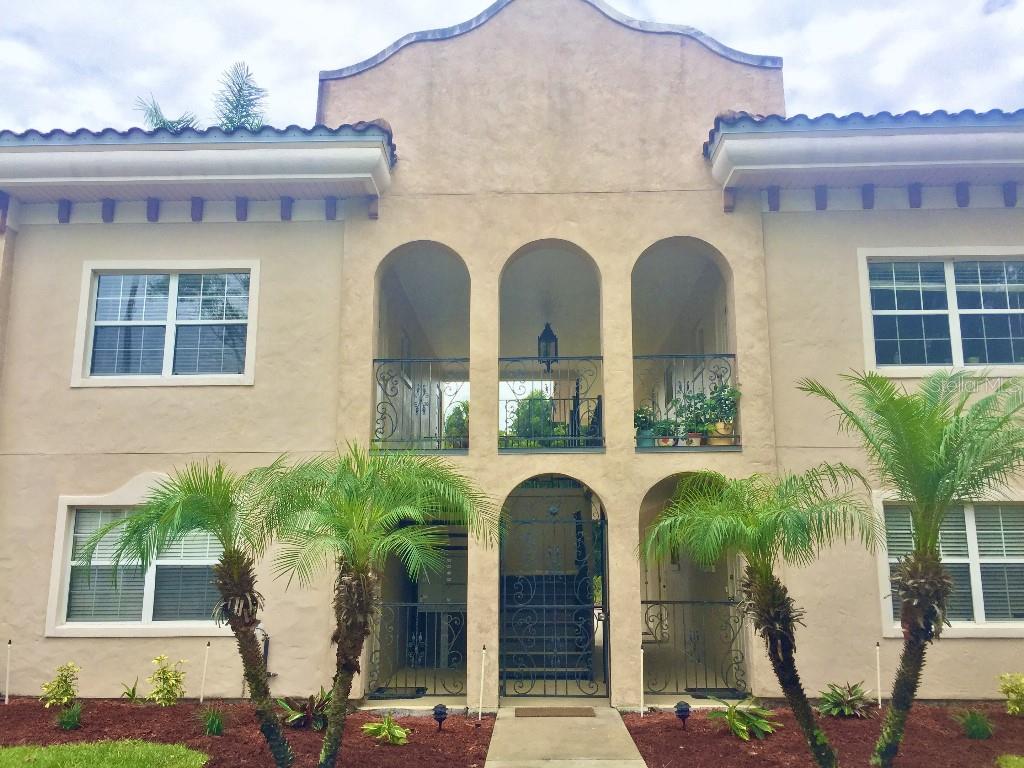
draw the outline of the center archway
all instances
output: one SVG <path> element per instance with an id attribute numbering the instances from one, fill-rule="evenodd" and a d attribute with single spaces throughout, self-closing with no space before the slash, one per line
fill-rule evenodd
<path id="1" fill-rule="evenodd" d="M 500 680 L 502 696 L 608 696 L 608 681 L 607 556 L 604 507 L 597 495 L 578 479 L 556 474 L 537 475 L 516 487 L 505 500 L 500 559 L 501 565 Z"/>

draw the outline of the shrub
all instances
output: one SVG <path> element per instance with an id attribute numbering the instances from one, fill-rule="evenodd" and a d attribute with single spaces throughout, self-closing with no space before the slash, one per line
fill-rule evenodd
<path id="1" fill-rule="evenodd" d="M 121 698 L 125 698 L 130 703 L 139 703 L 142 697 L 138 692 L 138 676 L 130 687 L 127 683 L 122 683 L 122 689 Z"/>
<path id="2" fill-rule="evenodd" d="M 1014 715 L 1024 715 L 1024 674 L 1016 674 L 1009 673 L 1000 675 L 1000 690 L 1007 698 L 1007 713 Z"/>
<path id="3" fill-rule="evenodd" d="M 1002 756 L 997 759 L 996 764 L 997 768 L 1024 768 L 1024 756 L 1007 755 Z"/>
<path id="4" fill-rule="evenodd" d="M 62 730 L 75 730 L 79 728 L 81 724 L 82 703 L 77 701 L 69 705 L 62 707 L 56 717 L 56 724 Z"/>
<path id="5" fill-rule="evenodd" d="M 199 715 L 201 722 L 202 720 L 205 735 L 210 736 L 221 736 L 224 731 L 224 716 L 222 711 L 215 707 L 210 706 L 200 710 Z"/>
<path id="6" fill-rule="evenodd" d="M 867 692 L 863 689 L 863 682 L 851 685 L 848 681 L 844 686 L 836 683 L 828 683 L 827 690 L 819 692 L 821 702 L 818 709 L 821 714 L 833 717 L 848 717 L 867 718 L 872 716 L 871 705 Z"/>
<path id="7" fill-rule="evenodd" d="M 277 703 L 284 711 L 286 725 L 296 728 L 311 728 L 315 731 L 321 731 L 326 727 L 327 719 L 326 710 L 331 700 L 332 692 L 321 687 L 320 692 L 305 699 L 289 698 L 277 698 Z"/>
<path id="8" fill-rule="evenodd" d="M 389 712 L 380 722 L 363 724 L 362 728 L 363 732 L 376 739 L 392 745 L 403 745 L 407 744 L 408 731 L 396 723 Z"/>
<path id="9" fill-rule="evenodd" d="M 988 717 L 983 713 L 977 710 L 965 710 L 961 712 L 954 713 L 950 716 L 960 725 L 965 736 L 970 739 L 989 739 L 993 734 L 995 729 Z"/>
<path id="10" fill-rule="evenodd" d="M 751 735 L 760 740 L 772 733 L 782 725 L 771 720 L 771 711 L 757 705 L 756 700 L 750 699 L 743 702 L 737 702 L 730 704 L 720 699 L 713 699 L 724 706 L 726 710 L 713 710 L 707 714 L 710 719 L 723 719 L 732 733 L 739 738 L 745 741 L 749 741 Z"/>
<path id="11" fill-rule="evenodd" d="M 77 698 L 78 674 L 81 670 L 73 661 L 57 667 L 55 679 L 42 685 L 42 692 L 41 700 L 46 708 L 53 706 L 65 706 L 72 703 Z"/>
<path id="12" fill-rule="evenodd" d="M 168 663 L 168 656 L 160 655 L 152 661 L 157 667 L 146 680 L 154 687 L 147 698 L 160 706 L 167 707 L 176 704 L 183 696 L 185 691 L 184 684 L 185 672 L 178 668 L 187 661 L 180 660 L 172 665 Z"/>

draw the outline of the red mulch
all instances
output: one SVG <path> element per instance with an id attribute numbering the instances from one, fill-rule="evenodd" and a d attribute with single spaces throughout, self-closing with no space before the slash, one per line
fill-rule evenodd
<path id="1" fill-rule="evenodd" d="M 167 708 L 112 700 L 85 700 L 81 728 L 75 731 L 60 731 L 54 723 L 55 710 L 46 710 L 35 699 L 15 699 L 7 706 L 0 705 L 0 746 L 42 745 L 103 740 L 135 739 L 180 744 L 211 756 L 206 768 L 273 768 L 273 762 L 248 703 L 209 702 L 226 712 L 225 734 L 218 737 L 204 736 L 198 714 L 199 704 L 189 701 Z M 429 716 L 395 718 L 402 726 L 410 729 L 409 744 L 402 746 L 381 745 L 361 732 L 361 724 L 380 718 L 378 714 L 359 712 L 348 716 L 339 765 L 363 768 L 380 768 L 434 766 L 449 768 L 483 768 L 494 722 L 493 715 L 478 725 L 476 719 L 451 714 L 439 734 L 436 724 Z M 316 766 L 322 734 L 307 730 L 286 729 L 296 757 L 295 768 Z"/>
<path id="2" fill-rule="evenodd" d="M 710 720 L 699 710 L 688 719 L 686 732 L 671 712 L 647 715 L 625 714 L 623 719 L 649 768 L 814 768 L 806 744 L 789 711 L 783 706 L 775 706 L 773 718 L 784 726 L 763 741 L 743 742 L 732 735 L 721 721 Z M 1024 754 L 1024 718 L 1007 715 L 1002 704 L 918 704 L 912 709 L 902 747 L 896 761 L 898 768 L 990 768 L 998 756 L 1004 754 Z M 822 718 L 821 722 L 844 767 L 866 767 L 880 728 L 878 713 L 870 720 Z M 950 713 L 966 707 L 985 711 L 997 729 L 990 740 L 971 740 L 962 735 L 959 725 L 950 719 Z"/>

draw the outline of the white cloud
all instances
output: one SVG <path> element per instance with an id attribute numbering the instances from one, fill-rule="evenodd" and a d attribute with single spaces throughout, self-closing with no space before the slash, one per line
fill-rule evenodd
<path id="1" fill-rule="evenodd" d="M 30 3 L 7 2 L 0 24 L 0 71 L 4 71 L 0 126 L 20 130 L 27 128 L 128 126 L 139 122 L 133 107 L 136 96 L 154 93 L 169 114 L 191 109 L 205 119 L 211 115 L 210 97 L 224 68 L 237 59 L 247 62 L 270 93 L 268 120 L 274 124 L 310 124 L 314 116 L 318 72 L 361 61 L 410 31 L 450 25 L 470 18 L 489 4 L 489 0 L 289 0 L 220 0 L 177 0 L 173 3 L 107 2 L 103 14 L 93 4 L 56 0 L 34 0 Z M 1024 106 L 1024 59 L 1018 51 L 1024 28 L 1024 5 L 1011 0 L 862 0 L 854 6 L 846 0 L 736 0 L 720 3 L 692 0 L 610 0 L 617 8 L 634 17 L 691 25 L 740 50 L 784 56 L 789 112 L 855 111 Z"/>

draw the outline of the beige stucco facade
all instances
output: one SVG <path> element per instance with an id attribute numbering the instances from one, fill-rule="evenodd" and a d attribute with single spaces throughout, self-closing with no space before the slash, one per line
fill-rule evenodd
<path id="1" fill-rule="evenodd" d="M 501 503 L 524 480 L 546 473 L 574 477 L 595 492 L 607 518 L 610 704 L 640 706 L 643 570 L 636 554 L 642 528 L 671 476 L 705 468 L 736 475 L 800 468 L 827 458 L 863 465 L 863 457 L 793 385 L 803 375 L 834 382 L 837 372 L 866 365 L 858 249 L 904 246 L 1024 246 L 1024 227 L 1018 209 L 956 209 L 951 200 L 927 210 L 807 210 L 801 198 L 782 212 L 767 212 L 760 194 L 744 192 L 731 212 L 700 148 L 718 113 L 784 114 L 782 70 L 729 59 L 688 34 L 644 32 L 619 23 L 584 0 L 513 0 L 478 27 L 450 39 L 414 43 L 361 73 L 322 80 L 317 122 L 332 126 L 378 115 L 390 122 L 401 156 L 371 218 L 362 198 L 344 202 L 339 220 L 141 221 L 100 222 L 98 216 L 58 224 L 54 202 L 25 204 L 0 241 L 0 565 L 0 639 L 13 638 L 12 692 L 31 695 L 56 665 L 72 659 L 81 665 L 84 695 L 117 696 L 120 684 L 148 674 L 149 659 L 160 653 L 188 660 L 192 685 L 208 638 L 212 644 L 207 696 L 238 696 L 242 687 L 232 638 L 218 631 L 154 636 L 75 637 L 52 627 L 55 542 L 62 498 L 105 497 L 146 477 L 210 456 L 244 470 L 286 453 L 303 456 L 370 439 L 375 419 L 374 357 L 396 356 L 395 323 L 408 328 L 419 355 L 467 355 L 473 413 L 468 450 L 449 459 Z M 226 259 L 258 263 L 252 382 L 230 386 L 72 386 L 89 264 L 122 263 L 131 269 L 172 269 L 183 260 L 219 267 Z M 503 271 L 511 258 L 539 247 L 585 254 L 597 272 L 597 327 L 582 329 L 579 354 L 603 357 L 604 448 L 596 451 L 499 451 L 500 372 Z M 709 352 L 733 353 L 742 395 L 742 450 L 638 452 L 633 441 L 635 314 L 654 299 L 631 292 L 633 268 L 648 249 L 675 238 L 701 241 L 706 257 L 697 298 L 675 314 L 680 325 L 707 316 Z M 874 680 L 874 643 L 882 641 L 882 680 L 892 678 L 899 640 L 884 637 L 877 558 L 855 548 L 836 548 L 810 568 L 784 573 L 808 620 L 799 635 L 801 671 L 810 690 L 833 680 Z M 328 681 L 331 671 L 329 587 L 291 588 L 261 567 L 274 694 L 303 694 Z M 432 342 L 413 287 L 381 274 L 380 267 L 395 250 L 425 240 L 457 255 L 468 273 L 469 325 Z M 468 703 L 499 704 L 500 550 L 469 541 L 466 656 Z M 934 647 L 921 694 L 930 698 L 995 696 L 995 676 L 1019 663 L 1021 639 L 951 637 Z M 747 636 L 746 675 L 754 694 L 775 693 L 774 679 L 757 643 Z M 557 304 L 561 282 L 541 286 L 546 302 Z M 392 317 L 380 317 L 381 291 L 389 291 Z M 467 289 L 462 277 L 451 290 L 454 305 Z"/>

